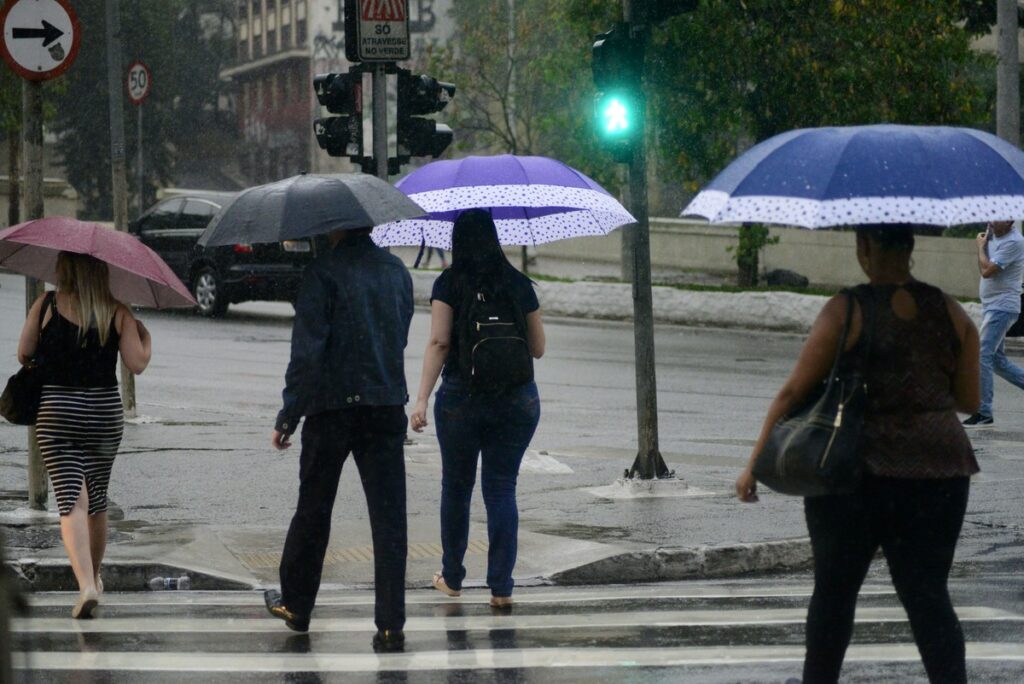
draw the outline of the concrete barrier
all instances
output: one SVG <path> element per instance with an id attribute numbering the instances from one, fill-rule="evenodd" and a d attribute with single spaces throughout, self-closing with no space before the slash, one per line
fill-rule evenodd
<path id="1" fill-rule="evenodd" d="M 855 237 L 851 231 L 817 230 L 771 227 L 771 235 L 779 237 L 779 243 L 764 248 L 760 264 L 764 270 L 787 269 L 805 275 L 815 285 L 837 287 L 860 282 L 864 279 L 855 255 Z M 653 269 L 689 270 L 735 274 L 736 264 L 727 248 L 737 244 L 737 225 L 710 225 L 705 222 L 664 218 L 651 218 L 651 256 Z M 914 274 L 918 279 L 931 283 L 956 296 L 976 298 L 979 279 L 974 240 L 960 238 L 918 236 L 914 253 Z M 580 238 L 541 245 L 537 249 L 538 256 L 606 264 L 620 264 L 621 232 L 616 231 L 607 236 Z"/>

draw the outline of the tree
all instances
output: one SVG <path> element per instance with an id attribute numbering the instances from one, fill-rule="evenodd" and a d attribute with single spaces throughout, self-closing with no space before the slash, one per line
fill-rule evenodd
<path id="1" fill-rule="evenodd" d="M 451 15 L 456 29 L 448 46 L 434 46 L 427 67 L 458 86 L 458 95 L 445 113 L 457 135 L 455 149 L 553 156 L 586 169 L 601 182 L 616 182 L 611 165 L 598 163 L 602 156 L 589 133 L 593 93 L 590 70 L 590 47 L 599 23 L 574 21 L 570 16 L 572 8 L 562 0 L 454 0 Z M 510 31 L 511 7 L 515 10 Z M 611 11 L 597 14 L 611 16 Z"/>
<path id="2" fill-rule="evenodd" d="M 151 198 L 156 186 L 168 183 L 173 178 L 175 157 L 183 150 L 194 149 L 194 140 L 207 128 L 223 85 L 217 76 L 230 51 L 230 32 L 223 26 L 203 26 L 229 16 L 235 10 L 229 0 L 166 0 L 160 3 L 122 0 L 122 62 L 125 70 L 135 58 L 145 61 L 153 76 L 153 86 L 144 106 L 144 166 L 147 198 Z M 57 114 L 52 126 L 60 141 L 58 145 L 69 181 L 85 202 L 84 215 L 101 219 L 112 215 L 109 116 L 107 92 L 104 0 L 81 0 L 75 4 L 83 34 L 94 38 L 83 41 L 77 60 L 66 75 L 67 90 L 57 98 Z M 130 167 L 136 163 L 136 136 L 131 134 L 137 112 L 125 96 L 126 154 Z M 137 192 L 137 171 L 129 171 L 129 192 Z"/>

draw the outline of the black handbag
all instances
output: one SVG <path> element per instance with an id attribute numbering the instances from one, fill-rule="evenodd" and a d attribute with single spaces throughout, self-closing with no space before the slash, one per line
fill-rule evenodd
<path id="1" fill-rule="evenodd" d="M 35 425 L 40 403 L 44 376 L 37 342 L 37 351 L 35 356 L 16 373 L 10 377 L 0 397 L 0 415 L 11 423 L 18 425 Z M 52 290 L 45 298 L 39 314 L 39 336 L 41 339 L 42 325 L 48 306 L 55 308 Z"/>
<path id="2" fill-rule="evenodd" d="M 860 445 L 866 401 L 866 388 L 861 369 L 839 372 L 852 317 L 855 296 L 851 290 L 843 290 L 849 299 L 846 318 L 830 375 L 822 390 L 801 407 L 781 419 L 772 429 L 764 447 L 755 460 L 753 468 L 754 477 L 772 490 L 785 494 L 807 497 L 853 492 L 861 482 L 863 467 Z M 873 301 L 863 307 L 862 358 L 867 358 L 873 322 Z"/>

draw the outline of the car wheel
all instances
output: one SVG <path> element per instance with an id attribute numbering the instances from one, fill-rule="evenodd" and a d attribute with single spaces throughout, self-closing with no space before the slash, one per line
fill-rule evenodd
<path id="1" fill-rule="evenodd" d="M 197 311 L 201 316 L 214 317 L 222 316 L 226 311 L 228 304 L 220 279 L 216 271 L 210 267 L 204 267 L 197 272 L 193 280 L 192 292 L 197 304 Z"/>

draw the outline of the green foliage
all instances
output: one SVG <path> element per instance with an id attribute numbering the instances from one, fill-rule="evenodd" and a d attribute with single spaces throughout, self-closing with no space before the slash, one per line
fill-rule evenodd
<path id="1" fill-rule="evenodd" d="M 216 19 L 233 16 L 234 7 L 229 0 L 165 0 L 158 2 L 121 0 L 122 78 L 132 60 L 143 59 L 153 76 L 151 91 L 143 106 L 144 165 L 147 201 L 151 201 L 156 186 L 172 181 L 175 157 L 183 151 L 194 152 L 195 142 L 204 130 L 216 121 L 210 121 L 224 84 L 219 81 L 219 70 L 229 57 L 230 35 Z M 109 218 L 112 214 L 109 115 L 104 0 L 78 0 L 75 5 L 84 37 L 77 60 L 62 79 L 66 82 L 65 92 L 56 98 L 57 112 L 51 127 L 61 140 L 58 145 L 69 181 L 82 196 L 86 218 Z M 125 94 L 123 99 L 129 190 L 137 193 L 137 135 L 136 131 L 137 111 Z"/>
<path id="2" fill-rule="evenodd" d="M 656 147 L 665 168 L 689 182 L 692 191 L 748 145 L 788 129 L 829 125 L 849 125 L 880 122 L 985 126 L 990 119 L 991 95 L 977 79 L 979 69 L 994 70 L 993 59 L 970 51 L 970 35 L 961 24 L 963 8 L 959 0 L 935 0 L 925 3 L 908 3 L 897 0 L 817 0 L 720 2 L 708 0 L 697 11 L 671 20 L 653 33 L 648 68 L 660 144 Z"/>

